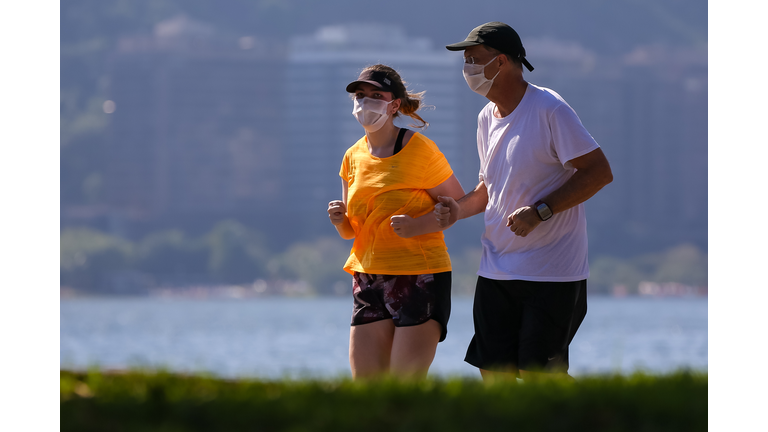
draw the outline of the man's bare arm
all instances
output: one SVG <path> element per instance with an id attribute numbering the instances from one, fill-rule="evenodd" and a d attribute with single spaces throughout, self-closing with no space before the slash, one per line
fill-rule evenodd
<path id="1" fill-rule="evenodd" d="M 539 199 L 548 205 L 554 214 L 560 213 L 586 201 L 593 196 L 601 189 L 613 181 L 613 175 L 609 163 L 602 150 L 600 148 L 570 161 L 571 165 L 577 170 L 571 178 L 561 187 L 544 197 Z"/>
<path id="2" fill-rule="evenodd" d="M 487 188 L 482 180 L 476 187 L 476 188 L 457 201 L 450 197 L 438 196 L 439 202 L 435 207 L 435 216 L 440 226 L 450 226 L 460 219 L 464 219 L 475 215 L 485 211 L 488 201 L 488 197 Z"/>
<path id="3" fill-rule="evenodd" d="M 611 168 L 602 150 L 599 148 L 591 152 L 570 161 L 571 165 L 577 170 L 571 178 L 561 187 L 549 194 L 538 199 L 548 205 L 554 214 L 560 213 L 586 201 L 597 193 L 602 188 L 613 180 Z M 517 235 L 525 237 L 539 225 L 542 221 L 532 203 L 530 205 L 516 209 L 507 218 L 507 226 Z"/>

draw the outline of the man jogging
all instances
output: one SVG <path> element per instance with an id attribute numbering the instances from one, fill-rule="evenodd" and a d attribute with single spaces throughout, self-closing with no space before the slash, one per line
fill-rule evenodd
<path id="1" fill-rule="evenodd" d="M 442 227 L 484 211 L 485 229 L 481 239 L 483 247 L 473 307 L 475 333 L 464 360 L 479 368 L 484 379 L 519 377 L 525 380 L 568 374 L 568 346 L 585 316 L 588 268 L 586 218 L 583 203 L 613 180 L 610 166 L 600 147 L 586 130 L 572 108 L 555 91 L 528 83 L 523 76 L 523 66 L 533 71 L 519 36 L 509 25 L 499 22 L 490 22 L 474 28 L 464 41 L 445 46 L 450 51 L 464 51 L 464 76 L 470 89 L 490 100 L 478 115 L 477 142 L 480 161 L 479 185 L 458 201 L 442 196 L 434 211 Z"/>

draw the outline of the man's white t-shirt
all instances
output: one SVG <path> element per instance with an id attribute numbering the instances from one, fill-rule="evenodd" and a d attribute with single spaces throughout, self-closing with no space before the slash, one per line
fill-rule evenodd
<path id="1" fill-rule="evenodd" d="M 539 225 L 525 237 L 516 236 L 506 225 L 508 216 L 517 209 L 533 204 L 564 184 L 576 172 L 569 162 L 600 147 L 584 127 L 575 112 L 555 91 L 529 84 L 523 98 L 515 110 L 502 119 L 494 117 L 495 103 L 489 102 L 478 115 L 477 143 L 480 160 L 480 179 L 487 186 L 489 200 L 484 214 L 485 231 L 482 237 L 483 252 L 478 275 L 491 279 L 565 282 L 585 279 L 589 276 L 585 208 L 580 204 L 556 215 Z"/>

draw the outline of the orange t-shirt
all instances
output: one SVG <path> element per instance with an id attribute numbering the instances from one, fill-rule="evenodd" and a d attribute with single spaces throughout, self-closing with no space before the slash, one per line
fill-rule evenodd
<path id="1" fill-rule="evenodd" d="M 436 187 L 448 179 L 454 172 L 434 142 L 419 133 L 415 133 L 396 155 L 384 158 L 374 157 L 368 150 L 367 136 L 362 138 L 346 151 L 339 174 L 348 183 L 347 214 L 355 233 L 354 243 L 344 269 L 351 274 L 355 272 L 374 274 L 409 275 L 444 272 L 452 269 L 442 231 L 405 239 L 396 235 L 390 225 L 390 217 L 394 215 L 407 215 L 416 218 L 432 211 L 436 203 L 426 190 Z"/>

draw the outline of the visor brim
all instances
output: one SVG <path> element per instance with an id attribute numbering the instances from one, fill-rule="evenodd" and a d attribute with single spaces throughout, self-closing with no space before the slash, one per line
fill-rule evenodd
<path id="1" fill-rule="evenodd" d="M 358 80 L 351 83 L 345 88 L 348 93 L 354 93 L 359 85 L 359 84 L 364 83 L 370 84 L 384 91 L 388 92 L 392 92 L 391 88 L 380 83 L 375 81 L 369 80 Z"/>

